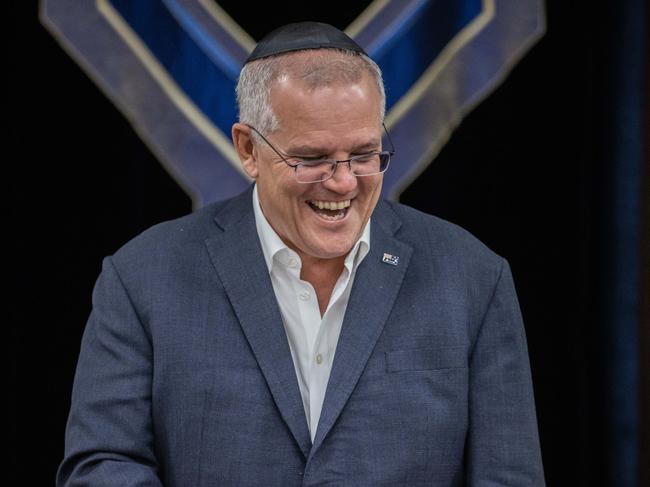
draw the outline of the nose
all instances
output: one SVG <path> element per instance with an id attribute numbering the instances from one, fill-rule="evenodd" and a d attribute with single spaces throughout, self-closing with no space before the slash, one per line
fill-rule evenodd
<path id="1" fill-rule="evenodd" d="M 335 171 L 332 177 L 322 183 L 326 188 L 336 193 L 345 194 L 349 193 L 355 190 L 358 183 L 356 176 L 352 173 L 349 162 L 343 162 L 336 165 Z"/>

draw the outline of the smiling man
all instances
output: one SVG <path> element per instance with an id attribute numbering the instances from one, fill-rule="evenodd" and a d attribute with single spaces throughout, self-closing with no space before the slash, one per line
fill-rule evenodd
<path id="1" fill-rule="evenodd" d="M 93 310 L 84 334 L 66 436 L 66 455 L 58 474 L 58 485 L 172 486 L 337 485 L 544 486 L 525 336 L 508 264 L 460 228 L 401 205 L 379 201 L 382 179 L 396 150 L 382 145 L 385 98 L 380 70 L 347 35 L 326 24 L 308 22 L 284 26 L 262 39 L 242 70 L 237 89 L 240 117 L 231 134 L 245 172 L 255 181 L 249 191 L 231 200 L 211 205 L 189 216 L 151 228 L 106 259 L 93 296 Z"/>
<path id="2" fill-rule="evenodd" d="M 354 53 L 320 49 L 294 52 L 270 59 L 263 59 L 244 69 L 239 86 L 242 123 L 234 124 L 233 139 L 247 174 L 256 181 L 256 189 L 263 216 L 257 213 L 258 220 L 266 219 L 276 234 L 302 264 L 300 278 L 314 285 L 321 315 L 325 313 L 332 291 L 344 267 L 344 261 L 366 227 L 381 192 L 382 172 L 387 169 L 391 154 L 381 148 L 383 110 L 381 82 L 370 61 Z M 268 77 L 274 80 L 266 93 L 268 110 L 262 110 L 256 105 L 249 108 L 245 93 L 264 89 L 258 81 Z M 255 126 L 262 126 L 273 135 L 265 137 Z M 266 112 L 274 115 L 273 125 L 262 117 Z"/>

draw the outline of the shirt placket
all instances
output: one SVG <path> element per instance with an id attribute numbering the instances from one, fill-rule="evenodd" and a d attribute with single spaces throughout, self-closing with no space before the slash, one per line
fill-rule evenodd
<path id="1" fill-rule="evenodd" d="M 299 312 L 300 322 L 304 331 L 306 342 L 306 353 L 301 354 L 301 366 L 307 373 L 307 394 L 309 398 L 308 402 L 309 406 L 308 410 L 310 433 L 314 439 L 317 417 L 315 414 L 320 410 L 320 403 L 317 401 L 322 401 L 317 385 L 317 375 L 315 375 L 313 368 L 316 359 L 314 351 L 318 348 L 317 340 L 319 329 L 321 325 L 321 318 L 315 291 L 309 282 L 300 280 L 298 273 L 294 274 L 295 280 L 293 281 L 295 290 L 297 307 Z"/>
<path id="2" fill-rule="evenodd" d="M 338 302 L 345 290 L 349 280 L 350 270 L 346 268 L 338 280 L 332 293 L 332 298 L 320 322 L 313 348 L 310 367 L 310 427 L 313 440 L 321 414 L 331 369 L 333 354 L 333 350 L 336 345 L 332 336 L 334 325 L 333 320 Z M 317 299 L 314 305 L 319 314 Z"/>

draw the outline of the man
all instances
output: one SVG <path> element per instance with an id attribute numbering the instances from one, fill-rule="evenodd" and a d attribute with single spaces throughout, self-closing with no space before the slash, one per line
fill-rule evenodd
<path id="1" fill-rule="evenodd" d="M 379 69 L 346 34 L 325 24 L 299 23 L 279 28 L 260 42 L 242 71 L 238 86 L 240 121 L 232 126 L 233 141 L 245 170 L 256 183 L 246 194 L 207 207 L 181 219 L 152 227 L 106 260 L 93 295 L 93 310 L 84 335 L 66 436 L 66 455 L 58 473 L 58 485 L 172 486 L 261 485 L 346 485 L 535 486 L 544 485 L 525 338 L 508 264 L 460 228 L 400 205 L 379 201 L 383 172 L 387 169 L 393 149 L 382 147 L 384 92 Z"/>

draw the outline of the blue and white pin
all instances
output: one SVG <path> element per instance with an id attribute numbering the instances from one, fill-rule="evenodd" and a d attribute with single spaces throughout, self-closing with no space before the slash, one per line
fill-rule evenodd
<path id="1" fill-rule="evenodd" d="M 392 265 L 397 266 L 399 261 L 399 256 L 388 253 L 384 253 L 382 258 L 382 262 Z"/>

